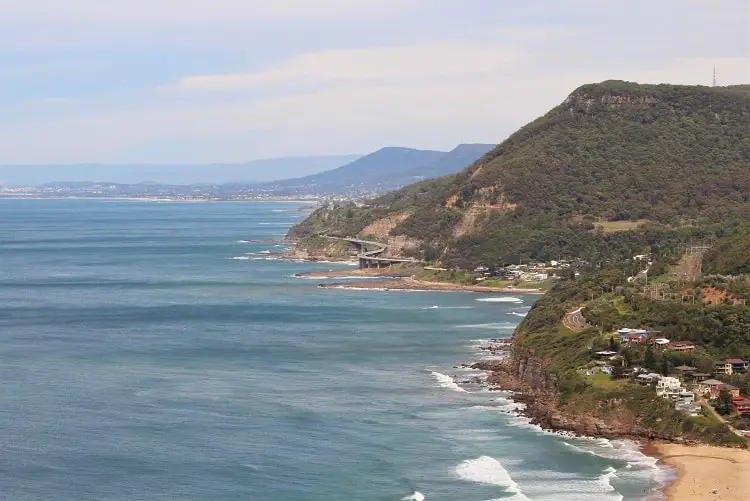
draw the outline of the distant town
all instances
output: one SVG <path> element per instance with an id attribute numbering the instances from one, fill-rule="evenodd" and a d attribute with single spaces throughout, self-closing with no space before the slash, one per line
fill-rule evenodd
<path id="1" fill-rule="evenodd" d="M 356 201 L 377 195 L 380 191 L 371 188 L 365 189 L 352 188 L 341 191 L 317 191 L 315 187 L 277 188 L 273 186 L 262 186 L 235 184 L 168 185 L 148 183 L 131 184 L 83 182 L 66 182 L 64 183 L 51 183 L 39 186 L 28 186 L 0 187 L 0 198 L 87 198 L 144 199 L 180 201 L 250 201 L 273 200 L 334 201 Z"/>

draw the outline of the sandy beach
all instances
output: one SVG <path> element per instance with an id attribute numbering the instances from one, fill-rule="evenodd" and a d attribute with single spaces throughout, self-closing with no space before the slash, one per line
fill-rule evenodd
<path id="1" fill-rule="evenodd" d="M 657 444 L 648 448 L 665 463 L 675 467 L 679 473 L 678 479 L 667 490 L 668 501 L 744 501 L 750 498 L 750 451 L 746 450 L 704 446 L 690 446 L 671 444 Z"/>

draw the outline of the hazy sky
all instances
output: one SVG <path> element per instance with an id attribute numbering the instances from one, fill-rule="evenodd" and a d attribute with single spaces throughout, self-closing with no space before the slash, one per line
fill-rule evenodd
<path id="1" fill-rule="evenodd" d="M 229 162 L 278 156 L 368 152 L 388 144 L 448 150 L 460 142 L 499 142 L 512 131 L 562 101 L 571 90 L 584 83 L 612 78 L 654 83 L 710 84 L 712 67 L 716 64 L 719 84 L 750 83 L 750 3 L 746 0 L 571 0 L 565 1 L 429 0 L 0 0 L 0 163 L 143 162 Z"/>

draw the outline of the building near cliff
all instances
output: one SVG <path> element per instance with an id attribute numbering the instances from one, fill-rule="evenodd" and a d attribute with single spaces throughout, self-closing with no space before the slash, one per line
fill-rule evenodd
<path id="1" fill-rule="evenodd" d="M 656 390 L 657 396 L 664 398 L 671 398 L 676 400 L 683 391 L 681 383 L 679 379 L 672 377 L 662 377 L 657 381 Z"/>
<path id="2" fill-rule="evenodd" d="M 687 341 L 675 341 L 669 343 L 668 348 L 671 350 L 680 352 L 691 351 L 695 349 L 695 345 L 691 342 Z"/>
<path id="3" fill-rule="evenodd" d="M 649 334 L 647 330 L 643 329 L 619 328 L 617 333 L 621 341 L 625 343 L 642 342 L 648 338 Z"/>
<path id="4" fill-rule="evenodd" d="M 733 405 L 737 413 L 743 416 L 750 416 L 750 399 L 744 398 L 734 398 L 733 401 Z"/>
<path id="5" fill-rule="evenodd" d="M 745 360 L 737 358 L 731 358 L 718 362 L 714 362 L 714 373 L 717 374 L 727 375 L 738 374 L 746 374 L 748 371 L 749 362 Z"/>

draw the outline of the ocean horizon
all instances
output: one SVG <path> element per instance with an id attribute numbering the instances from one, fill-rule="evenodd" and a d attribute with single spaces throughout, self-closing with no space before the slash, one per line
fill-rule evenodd
<path id="1" fill-rule="evenodd" d="M 344 264 L 293 262 L 281 258 L 288 245 L 277 241 L 306 214 L 296 202 L 135 203 L 123 200 L 0 199 L 0 365 L 2 384 L 0 498 L 18 500 L 193 500 L 324 501 L 659 500 L 673 473 L 642 453 L 637 443 L 552 434 L 528 422 L 508 392 L 488 390 L 484 373 L 461 366 L 492 356 L 484 349 L 493 338 L 508 338 L 537 299 L 532 295 L 321 289 L 318 283 L 336 280 L 336 270 L 352 269 Z M 296 272 L 329 271 L 329 278 L 297 279 Z"/>

